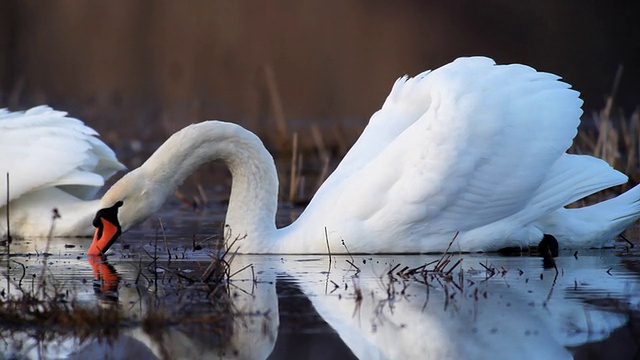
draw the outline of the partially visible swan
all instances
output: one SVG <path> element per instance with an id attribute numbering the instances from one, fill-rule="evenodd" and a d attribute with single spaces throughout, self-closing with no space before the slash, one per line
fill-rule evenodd
<path id="1" fill-rule="evenodd" d="M 88 236 L 92 234 L 91 220 L 100 206 L 99 201 L 94 199 L 95 195 L 107 179 L 117 172 L 125 168 L 117 159 L 113 151 L 97 137 L 97 133 L 77 119 L 67 117 L 67 112 L 57 111 L 47 106 L 38 106 L 23 112 L 10 112 L 5 109 L 0 109 L 0 238 L 7 235 L 7 202 L 9 204 L 10 232 L 15 237 L 47 236 L 52 229 L 53 208 L 57 209 L 61 218 L 56 220 L 52 235 L 57 236 Z M 7 189 L 7 173 L 9 177 L 9 185 Z"/>
<path id="2" fill-rule="evenodd" d="M 436 70 L 397 80 L 381 109 L 374 114 L 361 136 L 334 172 L 321 187 L 299 219 L 286 228 L 276 229 L 274 222 L 277 205 L 278 178 L 272 157 L 254 134 L 237 125 L 219 121 L 209 121 L 189 126 L 173 135 L 139 168 L 126 175 L 105 194 L 101 201 L 102 208 L 94 220 L 97 230 L 89 254 L 99 254 L 107 250 L 118 235 L 160 208 L 165 198 L 193 171 L 204 162 L 220 160 L 229 167 L 233 180 L 226 222 L 232 237 L 239 237 L 240 253 L 391 253 L 444 251 L 458 232 L 452 251 L 492 251 L 507 247 L 524 247 L 538 242 L 545 233 L 560 236 L 563 247 L 584 247 L 603 246 L 640 216 L 640 189 L 636 188 L 602 206 L 589 207 L 580 211 L 564 211 L 564 206 L 600 190 L 626 182 L 627 177 L 596 157 L 566 154 L 577 131 L 582 103 L 578 93 L 554 75 L 540 72 L 523 65 L 497 65 L 488 57 L 459 58 Z M 587 233 L 581 226 L 589 222 L 591 232 Z M 614 208 L 615 217 L 606 216 Z"/>

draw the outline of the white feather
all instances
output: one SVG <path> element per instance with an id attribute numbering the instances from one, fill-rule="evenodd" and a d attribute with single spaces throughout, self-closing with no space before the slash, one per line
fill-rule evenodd
<path id="1" fill-rule="evenodd" d="M 114 152 L 97 137 L 97 132 L 76 119 L 68 117 L 66 112 L 57 111 L 47 106 L 38 106 L 22 112 L 10 112 L 4 109 L 0 112 L 0 214 L 0 236 L 6 232 L 6 205 L 10 202 L 10 216 L 13 224 L 13 234 L 18 236 L 33 235 L 46 235 L 51 227 L 50 220 L 53 208 L 58 208 L 62 217 L 57 227 L 65 229 L 67 222 L 77 223 L 76 204 L 85 204 L 85 200 L 92 200 L 96 193 L 104 184 L 105 180 L 124 167 L 116 158 Z M 91 224 L 87 223 L 79 227 L 69 225 L 68 235 L 88 235 L 91 231 Z M 93 212 L 98 211 L 98 203 L 94 201 L 82 218 L 90 218 Z M 7 173 L 10 179 L 7 186 Z"/>

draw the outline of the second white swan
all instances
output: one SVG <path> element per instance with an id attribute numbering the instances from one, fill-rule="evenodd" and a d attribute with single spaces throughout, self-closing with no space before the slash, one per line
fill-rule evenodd
<path id="1" fill-rule="evenodd" d="M 272 157 L 254 134 L 233 123 L 209 121 L 189 126 L 173 135 L 139 168 L 126 175 L 100 199 L 103 208 L 94 221 L 98 229 L 89 253 L 98 254 L 107 250 L 118 235 L 160 208 L 165 199 L 193 171 L 204 162 L 220 160 L 229 167 L 233 180 L 226 222 L 242 253 L 411 253 L 444 251 L 458 232 L 451 251 L 493 251 L 508 247 L 525 247 L 538 242 L 546 232 L 559 238 L 561 247 L 592 247 L 605 245 L 640 216 L 640 188 L 636 187 L 624 195 L 604 203 L 576 210 L 565 210 L 564 206 L 600 190 L 626 182 L 627 177 L 596 157 L 566 154 L 576 133 L 582 112 L 579 94 L 556 76 L 521 65 L 497 65 L 488 57 L 459 58 L 436 70 L 397 80 L 381 109 L 373 115 L 364 132 L 333 173 L 321 187 L 299 219 L 286 228 L 276 229 L 278 178 Z"/>

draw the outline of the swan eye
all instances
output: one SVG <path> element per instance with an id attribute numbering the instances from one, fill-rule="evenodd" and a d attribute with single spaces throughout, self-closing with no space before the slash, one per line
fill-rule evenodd
<path id="1" fill-rule="evenodd" d="M 123 207 L 123 201 L 117 201 L 113 206 L 106 208 L 100 209 L 96 214 L 94 218 L 92 223 L 94 227 L 99 228 L 102 226 L 101 218 L 105 218 L 113 223 L 118 223 L 118 218 L 117 216 L 118 212 L 118 208 Z"/>

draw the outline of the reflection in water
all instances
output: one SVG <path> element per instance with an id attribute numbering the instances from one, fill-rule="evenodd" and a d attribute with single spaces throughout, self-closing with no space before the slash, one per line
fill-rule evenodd
<path id="1" fill-rule="evenodd" d="M 33 293 L 38 295 L 40 304 L 56 303 L 56 295 L 67 292 L 72 288 L 84 301 L 71 303 L 60 312 L 78 316 L 88 309 L 96 315 L 83 325 L 96 325 L 93 329 L 65 328 L 53 320 L 48 327 L 46 321 L 38 323 L 36 331 L 27 326 L 9 326 L 3 321 L 0 353 L 17 358 L 121 358 L 204 359 L 212 358 L 255 359 L 266 358 L 271 352 L 276 339 L 279 322 L 274 271 L 251 271 L 251 258 L 236 258 L 228 270 L 232 274 L 240 269 L 231 282 L 218 283 L 199 281 L 199 277 L 211 262 L 207 255 L 203 254 L 198 261 L 151 261 L 151 267 L 144 266 L 136 268 L 131 261 L 117 261 L 110 263 L 99 257 L 75 260 L 48 257 L 38 261 L 40 268 L 35 264 L 26 267 L 27 273 L 43 269 L 42 260 L 47 262 L 47 272 L 63 274 L 62 268 L 71 263 L 74 269 L 84 268 L 84 278 L 74 279 L 85 286 L 70 285 L 52 275 L 46 282 L 57 285 L 61 288 L 40 288 L 40 281 L 28 284 L 15 282 L 15 267 L 6 267 L 3 275 L 9 287 L 3 294 L 12 293 L 16 304 L 22 302 L 20 294 Z M 95 292 L 94 301 L 87 301 L 86 296 L 90 289 Z M 97 331 L 98 327 L 110 325 L 111 332 Z M 93 331 L 101 336 L 97 339 L 91 335 Z"/>
<path id="2" fill-rule="evenodd" d="M 9 301 L 28 295 L 63 305 L 67 308 L 88 309 L 104 317 L 101 324 L 114 320 L 111 331 L 97 331 L 99 325 L 84 330 L 52 326 L 53 322 L 40 322 L 41 326 L 10 324 L 4 317 L 0 334 L 0 353 L 19 358 L 138 358 L 193 359 L 216 358 L 261 359 L 269 357 L 280 334 L 288 332 L 281 327 L 276 280 L 295 284 L 317 312 L 356 356 L 363 359 L 454 358 L 571 358 L 572 348 L 604 339 L 638 315 L 640 299 L 640 279 L 610 250 L 564 256 L 554 259 L 558 268 L 544 268 L 541 258 L 474 254 L 448 256 L 333 256 L 330 262 L 327 256 L 234 256 L 228 270 L 231 280 L 218 287 L 200 280 L 210 262 L 210 251 L 180 251 L 180 259 L 152 258 L 148 252 L 114 254 L 108 259 L 83 257 L 79 251 L 64 244 L 52 244 L 48 257 L 34 250 L 17 248 L 12 256 L 3 258 L 0 298 L 4 309 Z M 319 345 L 320 358 L 328 352 Z M 288 314 L 304 310 L 287 309 Z M 96 339 L 90 331 L 103 335 Z M 274 360 L 283 354 L 271 355 Z"/>
<path id="3" fill-rule="evenodd" d="M 88 259 L 93 271 L 93 285 L 95 293 L 98 299 L 107 304 L 117 304 L 118 298 L 118 287 L 120 280 L 115 268 L 110 264 L 106 260 L 103 256 L 89 256 Z"/>
<path id="4" fill-rule="evenodd" d="M 438 265 L 438 258 L 423 256 L 368 257 L 334 257 L 330 266 L 327 259 L 319 258 L 314 262 L 302 262 L 295 258 L 288 258 L 284 266 L 299 274 L 298 285 L 309 298 L 320 315 L 334 328 L 357 357 L 365 359 L 450 358 L 539 358 L 543 359 L 572 358 L 567 347 L 601 340 L 626 322 L 630 311 L 638 311 L 639 292 L 638 277 L 620 268 L 617 258 L 608 252 L 591 256 L 557 258 L 558 277 L 553 269 L 543 269 L 539 258 L 511 258 L 468 254 L 462 256 L 464 265 L 449 271 L 457 261 L 455 257 L 438 272 L 423 272 L 421 266 L 433 262 L 431 269 Z M 310 271 L 309 264 L 313 264 L 315 271 Z M 611 300 L 602 302 L 604 296 Z"/>
<path id="5" fill-rule="evenodd" d="M 162 295 L 148 291 L 141 293 L 139 288 L 120 288 L 119 302 L 124 307 L 135 308 L 140 318 L 144 319 L 141 325 L 125 331 L 114 341 L 107 343 L 96 340 L 71 354 L 72 358 L 84 359 L 89 357 L 124 354 L 128 356 L 135 352 L 150 353 L 156 358 L 169 359 L 208 359 L 213 358 L 228 359 L 258 359 L 265 358 L 270 354 L 276 339 L 279 321 L 273 272 L 262 271 L 260 279 L 253 279 L 250 271 L 241 271 L 228 286 L 211 286 L 201 283 L 182 286 L 177 284 L 162 287 Z M 114 274 L 106 274 L 102 271 L 114 269 L 102 261 L 96 268 L 103 280 L 117 278 Z M 232 262 L 231 272 L 241 269 L 249 269 L 250 264 L 243 261 L 252 259 L 235 258 Z M 164 312 L 173 311 L 172 316 L 164 316 L 157 319 L 148 315 L 156 311 Z M 185 281 L 184 277 L 175 281 Z"/>

